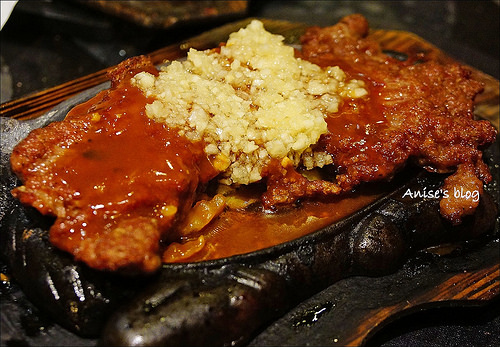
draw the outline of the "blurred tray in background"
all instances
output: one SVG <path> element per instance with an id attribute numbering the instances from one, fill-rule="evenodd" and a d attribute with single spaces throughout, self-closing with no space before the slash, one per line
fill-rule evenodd
<path id="1" fill-rule="evenodd" d="M 247 1 L 144 1 L 136 1 L 132 0 L 120 1 L 107 1 L 99 0 L 97 1 L 81 1 L 81 3 L 107 13 L 135 23 L 135 24 L 150 28 L 167 28 L 180 23 L 186 23 L 204 21 L 227 19 L 233 18 L 245 15 L 247 11 Z"/>

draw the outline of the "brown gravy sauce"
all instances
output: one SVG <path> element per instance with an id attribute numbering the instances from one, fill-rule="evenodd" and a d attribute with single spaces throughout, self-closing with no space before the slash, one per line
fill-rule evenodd
<path id="1" fill-rule="evenodd" d="M 65 169 L 58 173 L 62 179 L 70 181 L 75 190 L 86 191 L 86 199 L 81 201 L 82 206 L 89 205 L 88 219 L 64 227 L 65 231 L 77 234 L 92 232 L 97 236 L 105 226 L 107 218 L 93 218 L 100 214 L 120 216 L 135 213 L 129 209 L 120 210 L 121 205 L 126 206 L 127 194 L 147 195 L 160 188 L 154 174 L 157 170 L 170 171 L 165 162 L 177 163 L 179 156 L 189 156 L 192 149 L 182 138 L 173 136 L 168 128 L 148 119 L 143 108 L 148 101 L 137 89 L 126 83 L 111 94 L 102 93 L 91 100 L 78 106 L 71 111 L 68 118 L 85 113 L 99 114 L 95 120 L 100 126 L 92 127 L 84 142 L 74 145 L 61 164 Z M 266 212 L 259 208 L 239 210 L 226 209 L 194 238 L 171 243 L 167 246 L 163 256 L 163 262 L 191 262 L 215 259 L 246 253 L 269 247 L 301 237 L 346 217 L 371 203 L 381 196 L 381 192 L 369 192 L 365 191 L 319 201 L 304 201 L 298 206 L 287 207 L 277 212 Z M 372 107 L 369 97 L 355 103 L 347 102 L 342 105 L 339 113 L 329 116 L 327 122 L 334 142 L 338 145 L 346 137 L 355 138 L 357 145 L 364 146 L 369 150 L 376 125 L 384 122 L 380 112 Z M 170 185 L 180 184 L 183 168 L 179 165 L 168 173 Z M 135 209 L 152 208 L 151 217 L 161 221 L 162 217 L 158 212 L 158 206 L 136 206 Z M 71 236 L 67 241 L 66 250 L 71 248 Z M 133 185 L 140 180 L 152 183 Z M 175 205 L 179 201 L 164 201 Z M 129 182 L 131 186 L 124 186 L 123 182 Z M 109 136 L 102 136 L 101 132 L 106 132 Z M 79 228 L 77 233 L 69 229 Z M 208 176 L 214 173 L 206 170 Z M 370 90 L 374 85 L 367 85 Z"/>
<path id="2" fill-rule="evenodd" d="M 348 216 L 371 203 L 381 196 L 381 192 L 365 192 L 363 193 L 352 193 L 343 197 L 329 199 L 329 201 L 306 201 L 297 207 L 289 207 L 279 212 L 271 213 L 262 211 L 226 210 L 215 220 L 203 230 L 203 235 L 196 239 L 190 240 L 185 243 L 171 243 L 165 252 L 163 258 L 164 262 L 192 262 L 216 259 L 252 252 L 296 239 L 327 226 Z"/>
<path id="3" fill-rule="evenodd" d="M 350 215 L 381 197 L 384 192 L 365 189 L 358 192 L 316 201 L 306 201 L 295 207 L 289 207 L 277 213 L 268 213 L 261 211 L 226 211 L 204 229 L 202 236 L 183 243 L 172 243 L 164 253 L 163 262 L 191 262 L 215 259 L 252 252 L 296 239 L 334 223 Z M 335 61 L 325 60 L 314 61 L 322 67 L 340 65 L 347 77 L 364 80 L 369 93 L 367 97 L 345 102 L 340 105 L 338 112 L 327 117 L 329 138 L 325 147 L 333 156 L 350 156 L 349 149 L 356 146 L 355 153 L 362 153 L 370 158 L 379 155 L 372 149 L 378 142 L 377 133 L 387 125 L 383 111 L 376 98 L 382 85 L 368 79 L 347 66 L 342 66 Z"/>
<path id="4" fill-rule="evenodd" d="M 78 206 L 78 215 L 58 219 L 51 232 L 51 240 L 64 249 L 78 252 L 79 242 L 83 238 L 96 239 L 112 230 L 123 220 L 141 216 L 154 220 L 160 231 L 173 225 L 175 213 L 165 213 L 165 209 L 174 206 L 176 211 L 186 201 L 192 201 L 189 195 L 193 195 L 199 182 L 205 181 L 214 176 L 214 171 L 203 152 L 203 145 L 192 142 L 178 135 L 177 131 L 149 119 L 145 114 L 145 106 L 148 101 L 138 89 L 126 82 L 114 89 L 102 92 L 92 99 L 74 108 L 67 116 L 67 121 L 77 116 L 87 120 L 85 126 L 86 132 L 82 139 L 71 144 L 58 159 L 53 179 L 65 182 L 64 186 L 71 187 L 72 191 L 64 194 L 75 201 L 73 205 Z M 186 196 L 181 195 L 186 190 Z"/>

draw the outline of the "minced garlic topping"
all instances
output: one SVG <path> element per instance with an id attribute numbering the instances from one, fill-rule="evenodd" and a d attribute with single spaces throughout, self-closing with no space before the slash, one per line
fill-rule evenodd
<path id="1" fill-rule="evenodd" d="M 225 46 L 220 47 L 220 53 L 215 50 L 199 51 L 191 49 L 185 61 L 174 61 L 169 65 L 162 68 L 158 77 L 143 71 L 134 77 L 133 81 L 148 97 L 152 97 L 156 100 L 146 106 L 147 115 L 155 120 L 180 129 L 181 134 L 193 140 L 204 140 L 207 144 L 205 148 L 206 153 L 215 157 L 214 165 L 224 173 L 223 183 L 246 184 L 260 180 L 262 170 L 272 157 L 280 160 L 287 156 L 297 165 L 303 164 L 308 168 L 326 165 L 333 161 L 327 153 L 316 153 L 311 150 L 311 145 L 315 144 L 321 135 L 327 133 L 326 114 L 337 112 L 341 98 L 356 98 L 367 94 L 362 81 L 356 80 L 347 80 L 342 70 L 337 67 L 324 68 L 295 57 L 293 48 L 284 44 L 282 36 L 271 34 L 265 30 L 261 21 L 254 20 L 245 28 L 231 34 Z"/>

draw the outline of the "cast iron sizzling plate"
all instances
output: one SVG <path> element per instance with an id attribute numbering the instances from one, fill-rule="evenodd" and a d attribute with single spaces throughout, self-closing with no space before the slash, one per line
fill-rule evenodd
<path id="1" fill-rule="evenodd" d="M 59 324 L 36 336 L 24 338 L 32 344 L 45 344 L 47 339 L 56 344 L 97 344 L 99 335 L 103 345 L 163 345 L 292 344 L 360 344 L 390 317 L 394 317 L 431 303 L 442 303 L 451 300 L 488 300 L 498 295 L 498 202 L 491 197 L 498 197 L 498 152 L 490 150 L 487 155 L 495 179 L 475 216 L 457 228 L 452 228 L 439 217 L 436 199 L 416 199 L 402 198 L 406 190 L 433 189 L 441 184 L 443 176 L 408 170 L 401 174 L 380 200 L 336 224 L 297 240 L 251 254 L 196 264 L 166 264 L 160 273 L 150 278 L 129 279 L 96 272 L 72 261 L 69 256 L 52 248 L 47 241 L 47 229 L 51 221 L 32 209 L 23 207 L 10 197 L 9 190 L 19 182 L 8 171 L 8 156 L 13 144 L 26 135 L 29 130 L 63 118 L 69 109 L 108 86 L 103 84 L 88 88 L 103 81 L 104 71 L 93 75 L 1 107 L 3 114 L 21 118 L 31 117 L 30 104 L 43 109 L 45 102 L 61 101 L 84 86 L 86 91 L 64 102 L 43 116 L 23 123 L 2 119 L 2 198 L 1 207 L 2 256 L 11 273 L 29 299 L 45 314 Z M 228 34 L 249 23 L 244 21 L 222 27 L 178 46 L 170 46 L 152 54 L 154 62 L 180 58 L 188 47 L 210 48 L 225 40 Z M 387 49 L 404 52 L 417 50 L 435 54 L 438 59 L 449 59 L 434 47 L 408 33 L 376 31 L 371 34 Z M 404 263 L 419 250 L 431 245 L 475 238 L 458 256 L 445 257 L 427 256 L 422 264 Z M 479 101 L 478 114 L 490 119 L 498 119 L 498 81 L 475 71 L 486 84 L 486 91 Z M 284 35 L 289 43 L 296 43 L 305 26 L 286 22 L 265 21 L 267 30 Z M 27 333 L 23 327 L 9 319 L 2 309 L 2 321 L 9 321 L 9 338 L 19 338 Z M 308 321 L 310 312 L 324 312 L 320 324 Z M 377 278 L 361 277 L 344 278 L 357 275 L 382 276 Z M 71 332 L 88 337 L 81 339 Z"/>

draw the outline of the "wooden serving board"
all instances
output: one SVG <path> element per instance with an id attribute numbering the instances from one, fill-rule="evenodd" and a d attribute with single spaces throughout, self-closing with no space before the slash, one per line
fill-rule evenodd
<path id="1" fill-rule="evenodd" d="M 303 303 L 267 329 L 251 343 L 256 345 L 288 343 L 282 339 L 289 337 L 289 344 L 302 344 L 313 340 L 325 345 L 344 345 L 355 346 L 364 344 L 374 333 L 387 323 L 408 313 L 435 306 L 482 304 L 500 296 L 500 262 L 498 252 L 498 241 L 494 240 L 469 253 L 464 253 L 450 260 L 440 260 L 435 262 L 424 271 L 413 271 L 407 266 L 396 274 L 379 278 L 351 278 L 341 281 Z M 60 103 L 106 81 L 107 68 L 58 86 L 0 105 L 0 116 L 18 119 L 30 119 L 42 115 Z M 181 43 L 163 48 L 149 54 L 155 64 L 184 57 L 190 48 L 205 49 L 216 47 L 219 43 L 227 40 L 229 34 L 248 24 L 251 18 L 220 27 Z M 406 32 L 379 30 L 374 30 L 369 34 L 386 49 L 404 52 L 424 52 L 444 61 L 453 60 L 437 48 L 419 37 Z M 485 91 L 477 99 L 476 116 L 490 121 L 499 129 L 499 82 L 494 78 L 472 68 L 474 74 L 485 84 Z M 286 43 L 295 44 L 306 28 L 304 24 L 262 19 L 268 31 L 285 36 Z M 360 299 L 355 287 L 370 286 L 373 290 L 363 290 L 364 297 Z M 308 321 L 311 312 L 315 313 L 312 321 Z M 88 341 L 91 345 L 96 341 Z"/>

